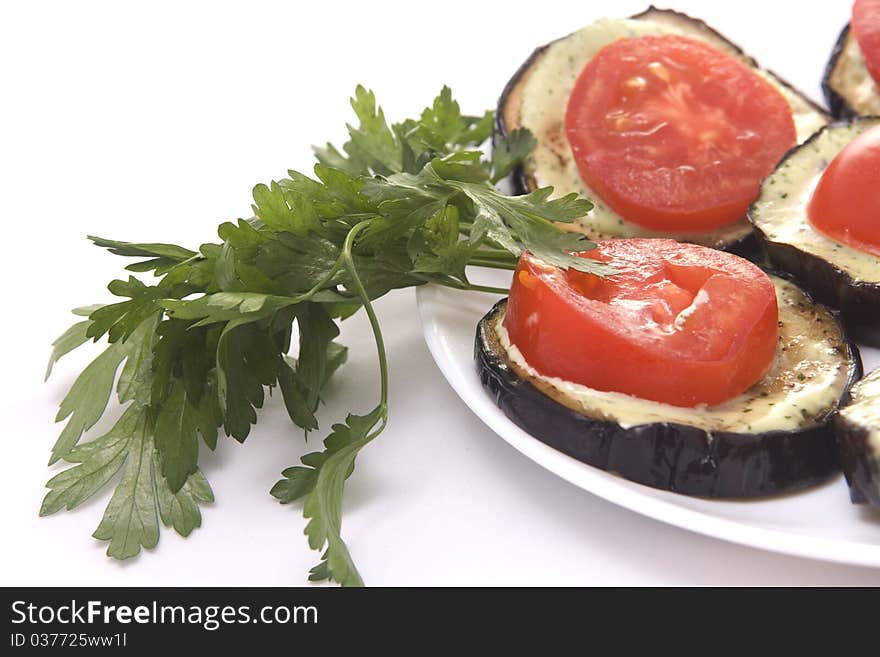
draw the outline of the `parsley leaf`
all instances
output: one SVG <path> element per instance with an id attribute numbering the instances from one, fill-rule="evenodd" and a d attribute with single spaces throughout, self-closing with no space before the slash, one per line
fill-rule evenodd
<path id="1" fill-rule="evenodd" d="M 98 527 L 93 534 L 96 539 L 110 541 L 107 552 L 109 556 L 119 559 L 125 559 L 137 555 L 142 547 L 150 549 L 157 545 L 159 537 L 157 513 L 155 502 L 151 460 L 152 440 L 149 431 L 149 420 L 143 407 L 134 409 L 132 416 L 132 426 L 125 437 L 127 453 L 122 477 L 114 492 Z"/>
<path id="2" fill-rule="evenodd" d="M 39 515 L 49 515 L 63 508 L 70 510 L 74 509 L 102 488 L 114 475 L 126 460 L 131 440 L 143 418 L 142 410 L 132 405 L 106 434 L 72 449 L 65 460 L 78 465 L 63 471 L 49 480 L 46 486 L 52 490 L 45 496 Z"/>
<path id="3" fill-rule="evenodd" d="M 156 496 L 160 517 L 164 525 L 168 527 L 173 527 L 178 534 L 185 537 L 189 536 L 194 529 L 201 526 L 201 513 L 198 505 L 214 502 L 213 492 L 205 476 L 197 469 L 187 477 L 182 487 L 174 494 L 165 479 L 156 476 Z M 154 474 L 158 469 L 158 464 L 154 464 Z"/>
<path id="4" fill-rule="evenodd" d="M 184 320 L 200 320 L 192 326 L 200 326 L 226 322 L 236 319 L 256 321 L 273 315 L 283 308 L 298 302 L 295 298 L 260 293 L 242 292 L 218 292 L 213 294 L 205 295 L 197 299 L 185 301 L 165 298 L 161 303 L 171 317 Z"/>
<path id="5" fill-rule="evenodd" d="M 151 381 L 153 361 L 153 352 L 157 338 L 156 333 L 159 318 L 157 314 L 146 320 L 133 332 L 128 341 L 127 358 L 118 379 L 117 388 L 117 393 L 120 404 L 133 401 L 138 405 L 145 405 L 149 403 L 151 396 Z"/>
<path id="6" fill-rule="evenodd" d="M 532 134 L 526 129 L 519 128 L 512 131 L 505 140 L 499 139 L 492 151 L 492 174 L 491 181 L 498 182 L 507 176 L 514 168 L 522 163 L 531 153 L 537 144 L 536 140 Z"/>
<path id="7" fill-rule="evenodd" d="M 45 381 L 50 377 L 54 364 L 62 357 L 83 344 L 89 340 L 88 331 L 91 324 L 91 320 L 84 320 L 74 324 L 51 344 L 53 348 L 45 374 Z"/>
<path id="8" fill-rule="evenodd" d="M 310 520 L 305 530 L 311 549 L 321 549 L 326 543 L 327 549 L 325 557 L 327 571 L 333 579 L 344 586 L 362 586 L 363 582 L 341 537 L 342 498 L 345 480 L 352 472 L 356 455 L 375 435 L 370 433 L 382 419 L 383 409 L 378 407 L 365 416 L 349 415 L 344 424 L 333 425 L 333 432 L 325 441 L 325 451 L 311 461 L 316 472 L 313 487 L 304 504 L 304 516 Z"/>
<path id="9" fill-rule="evenodd" d="M 122 256 L 140 256 L 148 259 L 126 266 L 127 271 L 144 272 L 154 270 L 157 276 L 165 274 L 176 266 L 195 257 L 196 253 L 186 248 L 171 244 L 155 243 L 134 243 L 110 240 L 94 236 L 87 237 L 97 246 L 106 248 L 112 253 Z"/>
<path id="10" fill-rule="evenodd" d="M 228 323 L 221 334 L 217 348 L 217 387 L 219 403 L 224 419 L 224 428 L 227 434 L 242 442 L 246 438 L 250 430 L 250 426 L 256 422 L 256 409 L 262 407 L 264 399 L 264 390 L 260 380 L 249 366 L 249 362 L 246 358 L 249 334 L 247 329 L 248 319 L 238 319 Z"/>
<path id="11" fill-rule="evenodd" d="M 123 414 L 112 428 L 102 436 L 73 448 L 65 459 L 75 465 L 52 478 L 47 484 L 50 490 L 45 497 L 39 515 L 49 515 L 63 509 L 74 509 L 105 486 L 119 470 L 123 469 L 122 477 L 94 534 L 95 538 L 110 541 L 107 554 L 121 560 L 138 555 L 141 548 L 155 548 L 159 536 L 157 509 L 161 511 L 162 521 L 185 536 L 201 523 L 199 504 L 213 501 L 213 492 L 199 471 L 190 476 L 177 494 L 172 493 L 168 484 L 158 473 L 153 464 L 155 456 L 149 418 L 145 407 L 132 404 Z"/>
<path id="12" fill-rule="evenodd" d="M 358 128 L 347 126 L 351 140 L 346 146 L 349 153 L 354 153 L 359 159 L 370 163 L 370 167 L 376 171 L 398 171 L 401 167 L 401 158 L 400 149 L 393 133 L 387 125 L 382 109 L 376 105 L 375 95 L 360 85 L 355 90 L 355 97 L 351 99 L 351 105 L 361 123 Z"/>
<path id="13" fill-rule="evenodd" d="M 86 430 L 92 427 L 101 417 L 111 396 L 117 369 L 127 355 L 124 343 L 118 342 L 111 345 L 88 365 L 77 378 L 62 401 L 56 419 L 56 423 L 70 417 L 52 449 L 50 465 L 67 456 Z"/>
<path id="14" fill-rule="evenodd" d="M 122 256 L 136 256 L 165 258 L 179 263 L 198 254 L 186 248 L 171 244 L 155 243 L 133 243 L 106 239 L 94 236 L 87 237 L 97 246 L 106 248 L 112 253 Z"/>
<path id="15" fill-rule="evenodd" d="M 162 473 L 166 479 L 171 492 L 176 493 L 182 488 L 188 476 L 196 471 L 198 456 L 198 407 L 194 406 L 182 379 L 175 379 L 170 392 L 159 410 L 155 424 L 156 446 Z"/>

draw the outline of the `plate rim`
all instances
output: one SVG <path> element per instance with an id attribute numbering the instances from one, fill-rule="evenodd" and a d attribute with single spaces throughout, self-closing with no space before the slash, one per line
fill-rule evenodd
<path id="1" fill-rule="evenodd" d="M 880 568 L 880 544 L 819 537 L 756 526 L 746 522 L 715 516 L 646 494 L 638 488 L 654 491 L 648 487 L 628 481 L 577 460 L 545 444 L 516 425 L 499 410 L 482 388 L 478 386 L 483 395 L 474 399 L 458 384 L 459 374 L 448 358 L 429 307 L 431 296 L 444 292 L 443 287 L 429 284 L 416 288 L 415 295 L 424 340 L 435 363 L 450 386 L 470 410 L 491 430 L 512 447 L 532 461 L 571 484 L 608 502 L 649 518 L 702 535 L 736 544 L 781 554 L 834 563 Z M 495 295 L 485 295 L 493 300 Z"/>

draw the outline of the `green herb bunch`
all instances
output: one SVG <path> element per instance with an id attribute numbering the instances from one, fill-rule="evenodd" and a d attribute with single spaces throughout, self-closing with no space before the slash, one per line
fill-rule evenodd
<path id="1" fill-rule="evenodd" d="M 253 217 L 220 225 L 218 242 L 202 244 L 197 251 L 166 243 L 131 243 L 91 237 L 92 242 L 118 255 L 138 259 L 125 269 L 153 276 L 151 284 L 132 276 L 109 283 L 109 291 L 122 301 L 74 310 L 82 317 L 55 342 L 47 376 L 56 360 L 87 341 L 106 339 L 107 348 L 82 371 L 61 403 L 56 421 L 68 421 L 52 450 L 50 464 L 62 460 L 72 465 L 49 480 L 40 515 L 77 507 L 123 472 L 93 537 L 109 542 L 107 555 L 123 560 L 157 544 L 161 523 L 186 536 L 201 524 L 200 505 L 213 501 L 213 490 L 198 467 L 199 441 L 215 450 L 220 432 L 244 442 L 270 389 L 278 388 L 291 421 L 306 433 L 320 429 L 316 413 L 326 382 L 345 361 L 347 349 L 337 342 L 339 322 L 363 309 L 372 327 L 379 359 L 378 403 L 369 413 L 349 415 L 331 428 L 321 450 L 303 456 L 301 465 L 287 468 L 270 492 L 283 504 L 303 499 L 308 544 L 323 554 L 309 579 L 331 579 L 343 585 L 363 584 L 341 535 L 343 489 L 358 454 L 385 426 L 388 410 L 388 371 L 382 334 L 371 302 L 393 289 L 433 283 L 457 289 L 506 292 L 470 283 L 467 266 L 513 269 L 524 248 L 551 263 L 603 275 L 609 271 L 603 264 L 570 254 L 594 247 L 580 235 L 558 230 L 552 222 L 570 222 L 590 210 L 590 202 L 571 195 L 551 200 L 549 187 L 516 198 L 503 195 L 493 187 L 530 153 L 535 141 L 527 131 L 517 131 L 495 145 L 489 158 L 480 148 L 491 136 L 493 115 L 463 116 L 447 87 L 419 117 L 389 126 L 372 93 L 359 86 L 351 103 L 359 122 L 340 151 L 330 144 L 315 150 L 314 179 L 292 170 L 287 178 L 254 187 Z M 81 438 L 104 414 L 114 390 L 124 410 L 108 432 L 84 442 Z M 288 354 L 297 330 L 299 349 L 294 357 Z"/>

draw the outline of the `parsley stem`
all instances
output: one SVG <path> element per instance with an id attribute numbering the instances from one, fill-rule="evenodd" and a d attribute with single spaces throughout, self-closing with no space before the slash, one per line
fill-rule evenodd
<path id="1" fill-rule="evenodd" d="M 380 390 L 381 426 L 369 436 L 369 440 L 378 435 L 384 428 L 387 420 L 388 376 L 387 357 L 383 337 L 379 323 L 369 297 L 358 274 L 356 266 L 352 256 L 352 249 L 354 241 L 357 235 L 370 224 L 372 220 L 368 219 L 360 222 L 353 227 L 346 236 L 341 256 L 345 267 L 351 277 L 352 286 L 362 302 L 373 332 L 376 343 L 380 370 Z"/>
<path id="2" fill-rule="evenodd" d="M 459 290 L 468 290 L 472 292 L 486 292 L 489 294 L 510 294 L 510 289 L 503 287 L 494 287 L 490 285 L 477 285 L 474 283 L 469 283 L 460 287 Z"/>
<path id="3" fill-rule="evenodd" d="M 456 279 L 450 279 L 436 278 L 414 274 L 426 282 L 454 289 L 466 291 L 475 291 L 496 294 L 506 295 L 510 292 L 508 288 L 488 286 L 461 282 Z"/>
<path id="4" fill-rule="evenodd" d="M 486 286 L 474 284 L 469 284 L 458 289 L 488 293 L 505 295 L 509 294 L 509 288 Z"/>
<path id="5" fill-rule="evenodd" d="M 513 271 L 515 270 L 517 266 L 516 262 L 504 262 L 492 260 L 484 260 L 483 258 L 473 257 L 468 262 L 469 265 L 497 269 Z"/>
<path id="6" fill-rule="evenodd" d="M 518 258 L 512 253 L 505 249 L 494 249 L 482 248 L 476 251 L 476 255 L 481 258 L 515 262 Z"/>
<path id="7" fill-rule="evenodd" d="M 343 251 L 338 257 L 326 275 L 308 291 L 306 293 L 296 296 L 303 298 L 300 300 L 307 300 L 323 289 L 328 285 L 333 278 L 340 270 L 344 265 L 345 252 Z M 351 260 L 351 255 L 349 250 L 348 259 Z M 360 222 L 364 224 L 369 222 Z"/>

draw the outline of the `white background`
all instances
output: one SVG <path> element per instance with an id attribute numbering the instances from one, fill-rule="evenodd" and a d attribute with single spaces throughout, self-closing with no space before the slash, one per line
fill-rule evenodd
<path id="1" fill-rule="evenodd" d="M 86 233 L 134 241 L 169 241 L 192 247 L 215 238 L 216 225 L 248 214 L 251 187 L 295 169 L 311 170 L 310 144 L 344 140 L 344 123 L 352 118 L 346 101 L 358 81 L 374 89 L 391 120 L 416 113 L 448 82 L 465 110 L 474 113 L 492 107 L 506 81 L 533 48 L 604 15 L 622 16 L 645 8 L 642 2 L 444 2 L 357 2 L 138 3 L 56 2 L 3 3 L 0 13 L 0 195 L 2 299 L 0 393 L 2 437 L 0 584 L 174 584 L 299 585 L 319 556 L 306 548 L 299 508 L 279 506 L 267 493 L 281 471 L 309 449 L 273 400 L 244 447 L 228 439 L 201 459 L 218 501 L 204 511 L 203 527 L 186 540 L 164 531 L 158 548 L 122 565 L 106 559 L 103 544 L 90 538 L 108 496 L 103 495 L 74 512 L 38 519 L 44 483 L 54 471 L 44 466 L 59 427 L 52 422 L 59 400 L 90 353 L 73 354 L 59 364 L 48 385 L 41 382 L 50 342 L 71 322 L 70 307 L 107 300 L 106 282 L 122 274 L 123 260 L 89 245 Z M 880 584 L 880 572 L 776 555 L 690 534 L 610 505 L 538 468 L 483 427 L 440 376 L 423 344 L 412 289 L 392 294 L 378 305 L 389 345 L 392 382 L 390 427 L 362 456 L 347 489 L 344 533 L 367 584 Z M 824 3 L 820 12 L 796 2 L 680 2 L 674 7 L 702 17 L 768 66 L 816 98 L 825 61 L 849 10 L 849 2 Z M 343 339 L 351 348 L 350 363 L 340 372 L 322 416 L 325 424 L 372 406 L 377 392 L 374 354 L 365 322 L 359 317 L 345 323 Z"/>

